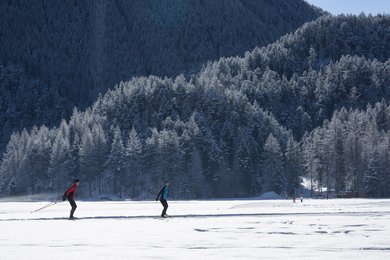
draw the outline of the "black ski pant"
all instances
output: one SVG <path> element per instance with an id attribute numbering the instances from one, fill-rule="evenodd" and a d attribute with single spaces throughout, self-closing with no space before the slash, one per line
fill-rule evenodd
<path id="1" fill-rule="evenodd" d="M 166 212 L 168 208 L 168 204 L 166 199 L 160 199 L 160 201 L 164 208 L 162 212 L 161 216 L 165 216 L 166 214 Z"/>
<path id="2" fill-rule="evenodd" d="M 72 208 L 70 212 L 70 217 L 68 218 L 73 218 L 73 215 L 77 207 L 77 206 L 74 199 L 73 198 L 69 198 L 68 196 L 68 200 Z"/>

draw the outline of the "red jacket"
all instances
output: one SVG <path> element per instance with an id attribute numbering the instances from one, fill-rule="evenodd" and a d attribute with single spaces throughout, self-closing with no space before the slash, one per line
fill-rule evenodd
<path id="1" fill-rule="evenodd" d="M 77 190 L 78 186 L 76 183 L 73 183 L 68 189 L 65 193 L 66 195 L 66 197 L 74 199 L 75 194 Z"/>

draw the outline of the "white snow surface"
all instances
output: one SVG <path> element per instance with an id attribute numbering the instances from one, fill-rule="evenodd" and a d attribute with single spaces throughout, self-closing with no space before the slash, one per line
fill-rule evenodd
<path id="1" fill-rule="evenodd" d="M 80 219 L 73 221 L 66 220 L 71 206 L 66 201 L 35 213 L 29 213 L 49 202 L 0 202 L 0 259 L 4 260 L 13 259 L 151 259 L 376 259 L 390 259 L 390 200 L 346 199 L 333 200 L 306 200 L 294 203 L 290 200 L 263 201 L 259 200 L 169 201 L 168 213 L 171 217 L 164 219 L 159 217 L 162 208 L 160 202 L 137 201 L 97 202 L 77 201 L 78 207 L 75 214 Z"/>

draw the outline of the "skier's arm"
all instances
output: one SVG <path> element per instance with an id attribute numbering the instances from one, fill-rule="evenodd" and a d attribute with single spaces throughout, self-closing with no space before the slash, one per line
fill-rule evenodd
<path id="1" fill-rule="evenodd" d="M 73 188 L 73 184 L 68 188 L 67 188 L 62 197 L 62 200 L 65 201 L 69 194 L 71 189 Z"/>
<path id="2" fill-rule="evenodd" d="M 78 185 L 74 184 L 66 191 L 65 195 L 66 193 L 66 196 L 69 196 L 70 193 L 75 191 L 77 187 L 77 186 Z"/>
<path id="3" fill-rule="evenodd" d="M 165 187 L 162 187 L 156 198 L 156 201 L 158 201 L 158 200 L 162 194 Z"/>

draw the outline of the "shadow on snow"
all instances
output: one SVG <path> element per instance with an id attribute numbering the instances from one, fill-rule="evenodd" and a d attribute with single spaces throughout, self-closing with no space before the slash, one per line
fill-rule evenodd
<path id="1" fill-rule="evenodd" d="M 284 216 L 335 216 L 368 216 L 377 216 L 390 215 L 390 211 L 386 211 L 376 212 L 369 211 L 367 212 L 317 212 L 303 213 L 299 212 L 285 213 L 238 213 L 216 214 L 198 214 L 178 215 L 170 216 L 166 218 L 162 218 L 156 215 L 148 215 L 126 216 L 89 216 L 77 218 L 76 221 L 81 220 L 85 220 L 118 219 L 120 220 L 125 219 L 158 219 L 181 218 L 215 218 L 238 217 L 261 217 Z M 68 220 L 68 217 L 44 217 L 40 218 L 16 218 L 0 219 L 0 221 L 31 221 L 54 220 Z"/>

